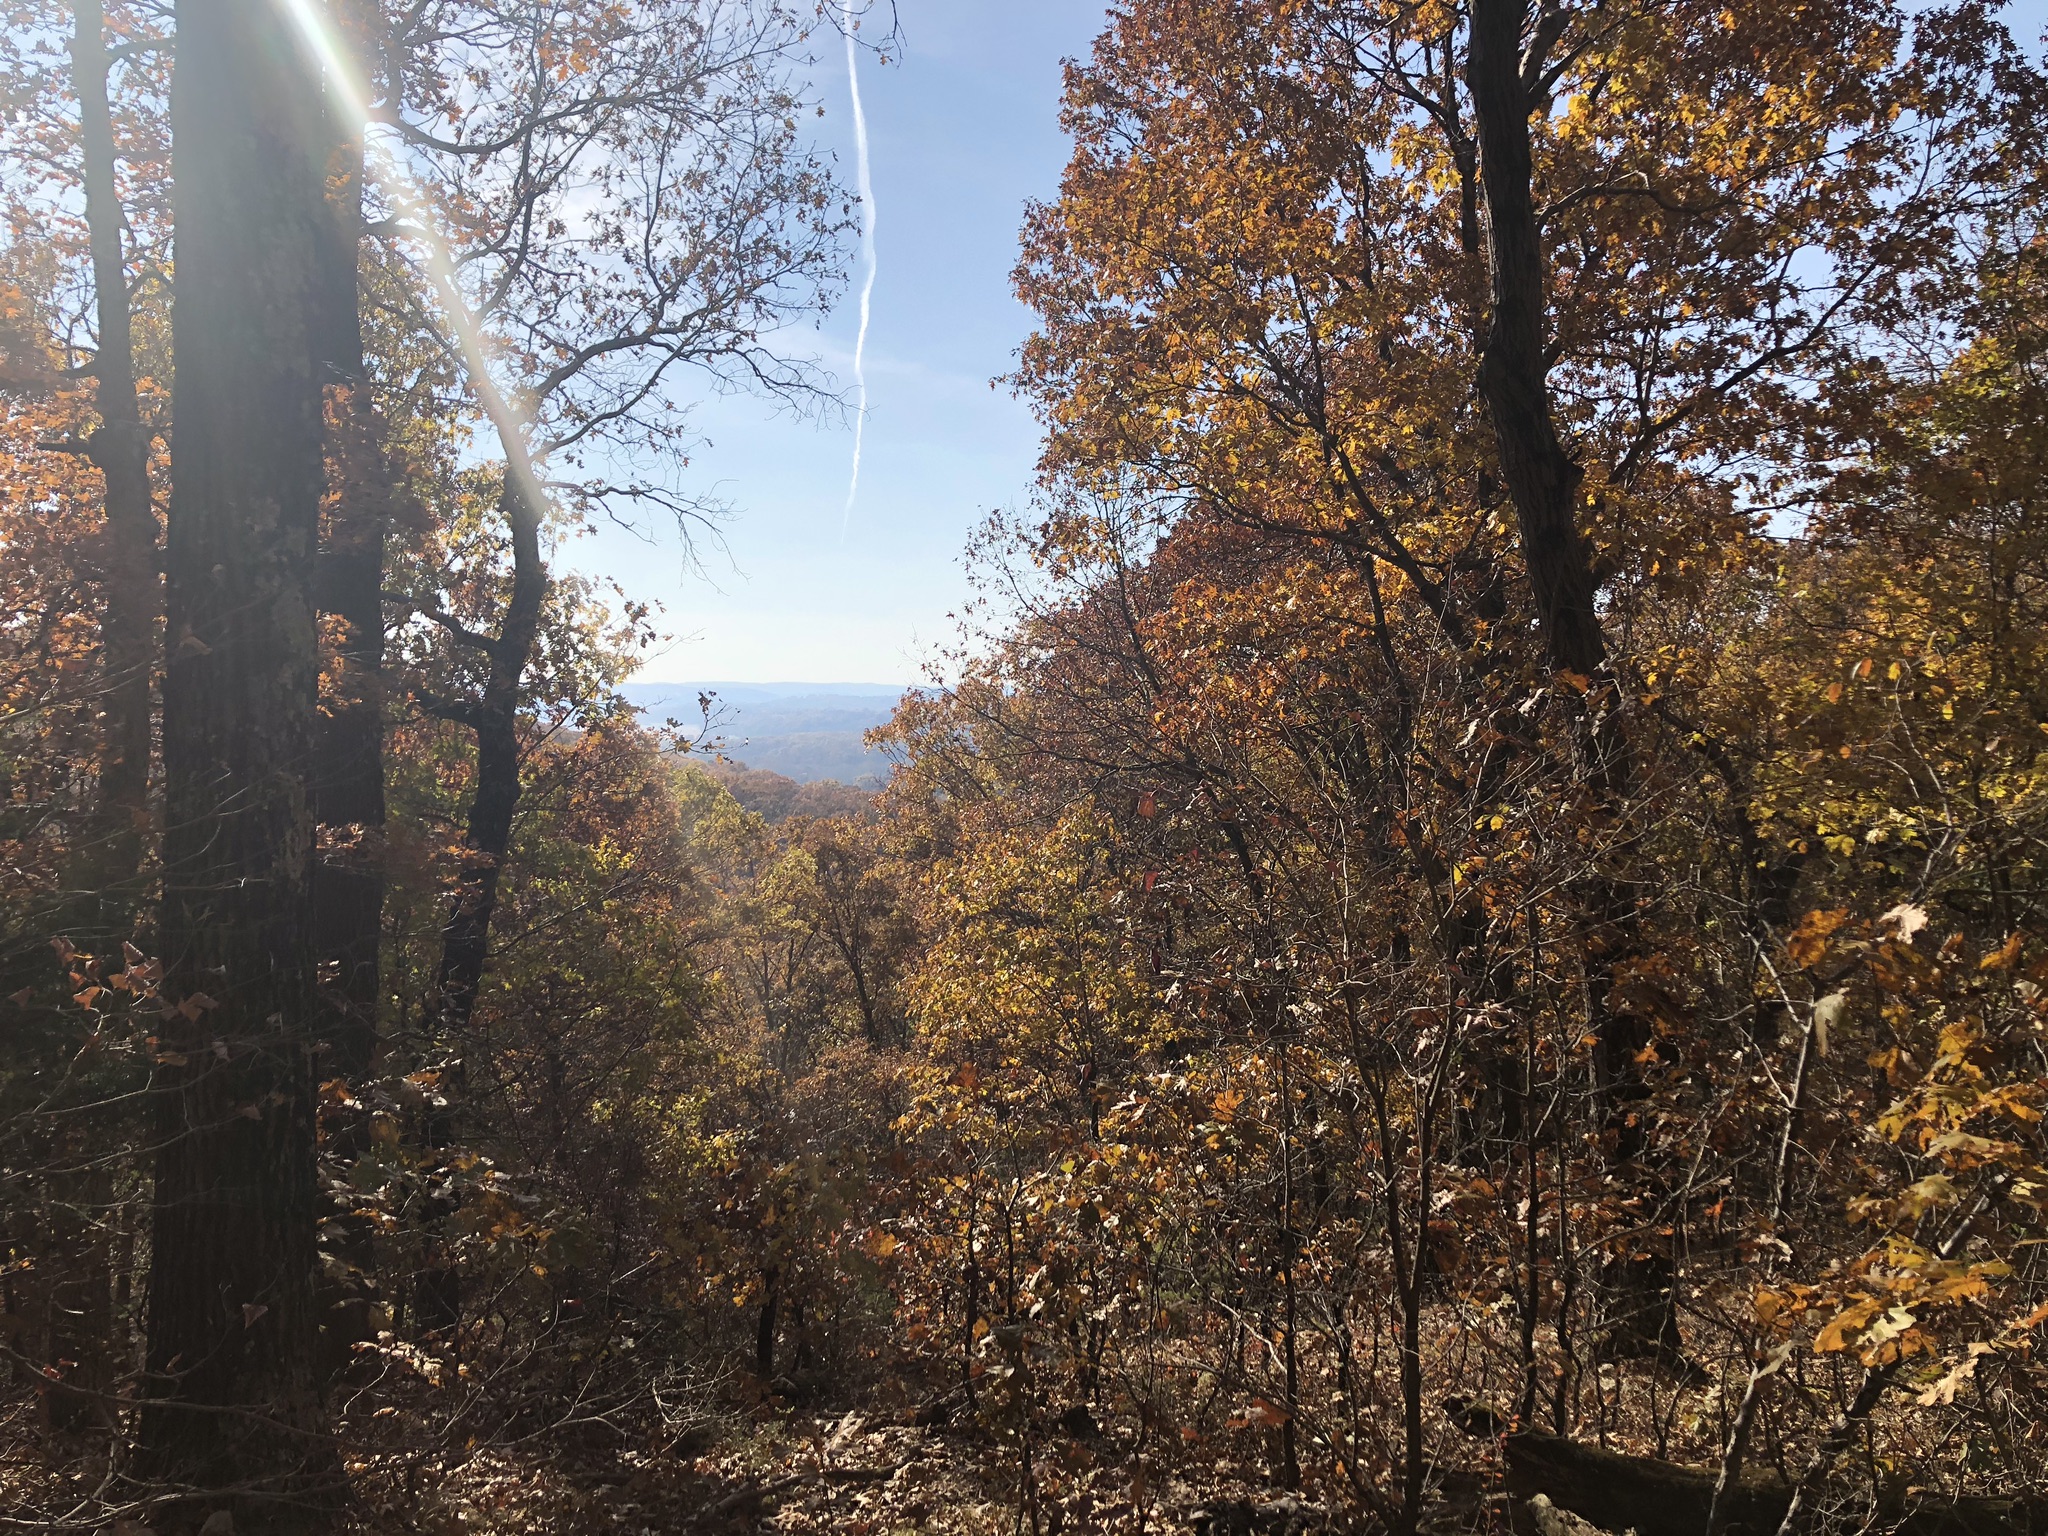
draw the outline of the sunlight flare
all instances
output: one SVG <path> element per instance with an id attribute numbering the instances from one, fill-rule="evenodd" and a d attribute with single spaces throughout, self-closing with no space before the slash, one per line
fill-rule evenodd
<path id="1" fill-rule="evenodd" d="M 841 538 L 843 543 L 858 494 L 868 399 L 865 371 L 865 351 L 871 316 L 871 302 L 877 274 L 876 214 L 870 169 L 869 139 L 859 80 L 857 30 L 850 0 L 841 0 L 842 24 L 855 135 L 857 182 L 862 208 L 862 237 L 864 276 L 859 303 L 859 317 L 854 360 L 854 374 L 857 400 L 852 465 L 848 492 L 843 512 Z"/>

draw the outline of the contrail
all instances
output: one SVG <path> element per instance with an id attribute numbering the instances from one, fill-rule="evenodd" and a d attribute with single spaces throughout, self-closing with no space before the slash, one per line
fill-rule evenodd
<path id="1" fill-rule="evenodd" d="M 850 482 L 842 519 L 843 544 L 858 491 L 868 398 L 864 372 L 864 356 L 877 271 L 875 235 L 876 215 L 871 179 L 867 126 L 860 90 L 852 0 L 841 0 L 840 5 L 856 141 L 857 181 L 863 216 L 862 239 L 865 273 L 860 299 L 858 332 L 854 357 L 854 373 L 858 405 Z"/>

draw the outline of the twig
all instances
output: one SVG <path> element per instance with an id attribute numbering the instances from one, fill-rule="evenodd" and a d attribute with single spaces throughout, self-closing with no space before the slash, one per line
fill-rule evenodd
<path id="1" fill-rule="evenodd" d="M 1848 1445 L 1862 1421 L 1869 1416 L 1896 1375 L 1906 1356 L 1899 1355 L 1881 1365 L 1867 1367 L 1855 1398 L 1827 1429 L 1796 1483 L 1789 1506 L 1777 1530 L 1777 1536 L 1796 1536 L 1809 1512 L 1812 1492 Z M 1999 1173 L 1983 1188 L 1959 1223 L 1935 1251 L 1943 1261 L 1951 1260 L 1967 1241 L 1976 1222 L 2004 1192 L 2010 1176 Z"/>
<path id="2" fill-rule="evenodd" d="M 1710 1506 L 1704 1536 L 1720 1536 L 1732 1514 L 1733 1499 L 1729 1496 L 1739 1481 L 1764 1383 L 1769 1378 L 1778 1373 L 1791 1357 L 1792 1346 L 1788 1343 L 1779 1346 L 1753 1368 L 1737 1412 L 1728 1443 L 1721 1460 Z"/>

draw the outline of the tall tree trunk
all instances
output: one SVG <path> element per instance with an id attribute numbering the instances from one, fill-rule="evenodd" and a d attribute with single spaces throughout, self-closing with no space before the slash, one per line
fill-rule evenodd
<path id="1" fill-rule="evenodd" d="M 363 125 L 350 92 L 328 93 L 323 305 L 315 361 L 323 386 L 327 438 L 317 586 L 324 641 L 314 798 L 320 850 L 311 877 L 324 1051 L 316 1070 L 359 1086 L 375 1071 L 385 871 L 383 604 L 385 544 L 392 499 L 383 435 L 363 357 L 360 293 L 364 159 Z M 356 1212 L 357 1201 L 345 1194 L 326 1214 L 327 1241 L 347 1260 L 348 1276 L 324 1275 L 316 1291 L 322 1327 L 322 1374 L 335 1379 L 358 1359 L 356 1348 L 374 1335 L 375 1288 L 361 1278 L 375 1271 L 374 1224 Z M 329 0 L 327 16 L 338 47 L 358 60 L 367 56 L 368 19 L 354 0 Z M 324 1149 L 344 1163 L 362 1154 L 369 1126 L 360 1116 L 343 1122 Z"/>
<path id="2" fill-rule="evenodd" d="M 160 610 L 158 533 L 147 465 L 149 445 L 138 402 L 109 86 L 110 59 L 106 48 L 101 0 L 76 0 L 71 48 L 80 113 L 83 180 L 99 343 L 94 365 L 99 423 L 85 449 L 105 481 L 105 527 L 101 553 L 103 674 L 96 817 L 82 858 L 73 863 L 80 926 L 71 936 L 80 947 L 97 952 L 128 936 L 139 897 L 137 884 L 148 827 L 152 723 L 151 694 Z"/>
<path id="3" fill-rule="evenodd" d="M 238 1529 L 305 1528 L 334 1489 L 317 1360 L 314 1045 L 318 1030 L 312 891 L 314 836 L 310 771 L 317 740 L 316 544 L 323 479 L 319 345 L 326 225 L 321 82 L 284 9 L 265 0 L 181 0 L 173 107 L 177 277 L 174 483 L 167 550 L 168 651 L 163 726 L 166 797 L 162 947 L 172 1005 L 160 1042 L 147 1369 L 136 1471 L 233 1498 Z"/>
<path id="4" fill-rule="evenodd" d="M 84 443 L 84 454 L 103 476 L 104 525 L 96 557 L 101 597 L 101 674 L 95 805 L 68 862 L 59 928 L 80 950 L 107 955 L 133 934 L 151 809 L 149 797 L 153 726 L 152 699 L 160 608 L 158 531 L 147 467 L 149 443 L 138 400 L 109 84 L 110 67 L 100 0 L 75 0 L 70 48 L 80 116 L 82 174 L 99 346 L 93 365 L 100 423 Z M 58 1428 L 73 1428 L 103 1417 L 113 1377 L 113 1318 L 106 1216 L 112 1189 L 107 1168 L 97 1166 L 57 1177 L 49 1236 L 60 1252 L 50 1297 L 48 1359 L 71 1364 L 44 1392 L 49 1421 Z"/>
<path id="5" fill-rule="evenodd" d="M 764 1384 L 773 1378 L 778 1329 L 781 1269 L 771 1264 L 763 1270 L 763 1293 L 757 1316 L 756 1353 L 756 1374 Z"/>
<path id="6" fill-rule="evenodd" d="M 499 507 L 510 531 L 514 568 L 512 586 L 496 637 L 475 633 L 441 616 L 457 642 L 483 652 L 489 663 L 482 697 L 466 701 L 441 701 L 428 707 L 440 717 L 470 726 L 477 742 L 476 776 L 457 887 L 446 924 L 434 995 L 434 1023 L 443 1048 L 456 1051 L 449 1099 L 462 1101 L 469 1081 L 470 1027 L 489 950 L 489 934 L 520 795 L 521 758 L 517 723 L 525 675 L 535 647 L 548 587 L 540 543 L 544 496 L 519 424 L 478 358 L 471 358 L 471 384 L 498 433 L 506 462 Z M 452 1263 L 439 1258 L 421 1281 L 455 1326 L 461 1304 L 460 1275 Z M 441 300 L 459 330 L 465 322 L 465 302 L 446 266 L 434 271 Z M 430 1138 L 438 1145 L 450 1140 L 454 1105 L 430 1123 Z"/>
<path id="7" fill-rule="evenodd" d="M 316 359 L 325 393 L 327 487 L 321 522 L 318 606 L 334 622 L 321 703 L 314 811 L 321 828 L 321 853 L 312 875 L 315 921 L 331 1052 L 325 1066 L 345 1079 L 359 1080 L 371 1071 L 375 1052 L 384 874 L 382 836 L 386 815 L 384 775 L 383 582 L 390 495 L 381 431 L 364 367 L 358 294 L 364 158 L 361 124 L 337 92 L 330 99 L 323 279 L 325 303 Z M 344 39 L 356 30 L 337 14 L 334 29 Z"/>
<path id="8" fill-rule="evenodd" d="M 1536 209 L 1530 118 L 1538 97 L 1537 78 L 1556 39 L 1561 13 L 1545 5 L 1525 45 L 1529 0 L 1473 0 L 1466 74 L 1480 149 L 1480 178 L 1486 211 L 1492 306 L 1478 380 L 1493 425 L 1501 467 L 1517 512 L 1519 539 L 1550 666 L 1593 682 L 1609 658 L 1596 603 L 1598 584 L 1577 520 L 1583 472 L 1558 432 L 1548 380 L 1547 276 L 1541 224 Z M 1641 1054 L 1654 1038 L 1651 1021 L 1613 995 L 1615 981 L 1642 947 L 1633 892 L 1626 882 L 1595 870 L 1580 885 L 1589 921 L 1585 960 L 1593 1011 L 1595 1084 L 1611 1129 L 1614 1163 L 1631 1163 L 1645 1141 L 1629 1107 L 1643 1096 Z M 1613 1265 L 1611 1344 L 1627 1352 L 1675 1356 L 1679 1351 L 1672 1258 L 1662 1254 Z M 1617 813 L 1634 776 L 1627 744 L 1612 721 L 1612 689 L 1595 687 L 1580 717 L 1581 746 L 1598 816 Z"/>

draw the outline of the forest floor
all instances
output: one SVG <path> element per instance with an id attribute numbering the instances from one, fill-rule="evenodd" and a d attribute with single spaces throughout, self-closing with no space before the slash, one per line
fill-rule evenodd
<path id="1" fill-rule="evenodd" d="M 363 1531 L 442 1536 L 661 1536 L 732 1536 L 741 1532 L 847 1536 L 1018 1536 L 1081 1536 L 1094 1532 L 1160 1536 L 1295 1536 L 1353 1530 L 1355 1513 L 1338 1500 L 1282 1493 L 1226 1462 L 1199 1474 L 1190 1466 L 1166 1474 L 1108 1442 L 1063 1438 L 1038 1448 L 1032 1460 L 1035 1498 L 1024 1497 L 1017 1449 L 988 1437 L 869 1421 L 856 1413 L 836 1419 L 789 1419 L 730 1436 L 699 1455 L 481 1456 L 425 1487 L 364 1489 Z M 1494 1524 L 1499 1476 L 1482 1448 L 1426 1529 L 1470 1531 Z"/>
<path id="2" fill-rule="evenodd" d="M 1350 1489 L 1281 1490 L 1242 1456 L 1206 1461 L 1190 1446 L 1169 1457 L 1094 1431 L 1054 1435 L 1034 1445 L 1027 1488 L 1017 1444 L 974 1421 L 925 1429 L 886 1414 L 784 1412 L 723 1413 L 654 1450 L 623 1448 L 616 1438 L 543 1430 L 511 1447 L 406 1447 L 403 1433 L 348 1460 L 350 1502 L 339 1536 L 734 1536 L 754 1532 L 807 1536 L 1311 1536 L 1368 1529 Z M 96 1531 L 97 1536 L 150 1536 L 161 1518 L 109 1469 L 103 1441 L 50 1433 L 29 1391 L 0 1402 L 0 1529 Z M 1497 1446 L 1462 1440 L 1470 1455 L 1442 1477 L 1442 1489 L 1423 1523 L 1425 1536 L 1497 1536 L 1509 1527 Z"/>

